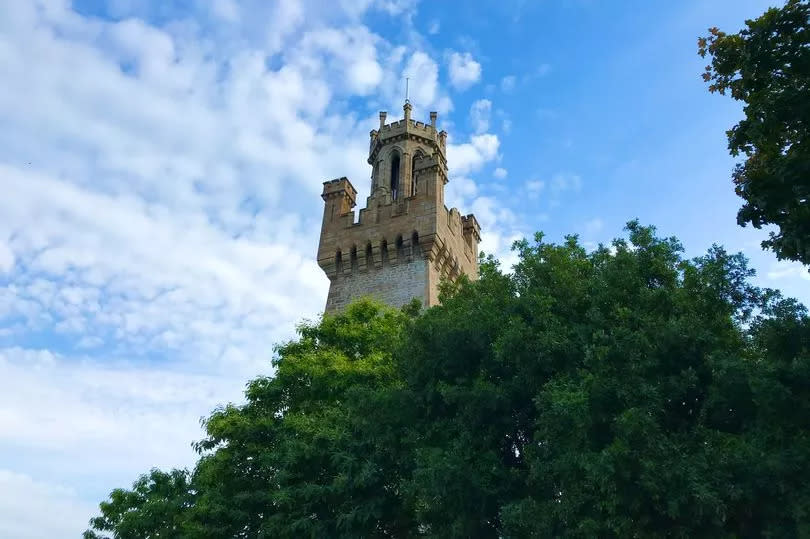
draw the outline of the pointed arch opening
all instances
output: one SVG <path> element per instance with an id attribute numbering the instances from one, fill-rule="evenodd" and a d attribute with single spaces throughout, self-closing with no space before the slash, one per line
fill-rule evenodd
<path id="1" fill-rule="evenodd" d="M 400 157 L 398 152 L 393 152 L 391 160 L 390 183 L 390 188 L 393 200 L 397 200 L 399 195 L 400 175 Z"/>
<path id="2" fill-rule="evenodd" d="M 350 267 L 352 272 L 356 272 L 359 268 L 358 265 L 357 246 L 352 246 L 350 253 Z"/>
<path id="3" fill-rule="evenodd" d="M 343 267 L 342 250 L 338 249 L 335 256 L 335 261 L 336 271 L 339 276 L 343 271 Z"/>
<path id="4" fill-rule="evenodd" d="M 396 252 L 398 261 L 403 261 L 405 257 L 405 253 L 404 242 L 402 236 L 398 235 L 395 242 Z"/>
<path id="5" fill-rule="evenodd" d="M 373 250 L 370 242 L 366 246 L 365 251 L 365 255 L 366 267 L 368 271 L 374 268 L 373 257 Z"/>
<path id="6" fill-rule="evenodd" d="M 416 170 L 418 160 L 420 160 L 425 156 L 421 150 L 417 150 L 412 160 L 411 173 L 411 191 L 410 196 L 415 196 L 418 192 L 418 178 Z"/>
<path id="7" fill-rule="evenodd" d="M 387 265 L 389 260 L 388 259 L 388 247 L 387 242 L 384 238 L 381 242 L 381 246 L 380 247 L 382 264 Z"/>
<path id="8" fill-rule="evenodd" d="M 414 231 L 411 238 L 411 250 L 413 258 L 421 257 L 421 248 L 419 244 L 419 237 L 418 232 Z"/>

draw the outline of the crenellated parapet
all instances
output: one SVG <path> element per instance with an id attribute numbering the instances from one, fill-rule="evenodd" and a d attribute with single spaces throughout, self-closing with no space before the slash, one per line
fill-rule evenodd
<path id="1" fill-rule="evenodd" d="M 368 163 L 374 165 L 377 161 L 382 150 L 393 145 L 403 146 L 403 142 L 409 141 L 411 146 L 418 147 L 426 154 L 430 155 L 437 152 L 446 163 L 446 152 L 447 132 L 438 130 L 436 124 L 438 116 L 436 112 L 430 112 L 430 123 L 421 122 L 410 118 L 411 105 L 406 102 L 404 109 L 405 115 L 403 119 L 386 124 L 387 112 L 381 110 L 379 128 L 370 132 L 370 142 Z"/>
<path id="2" fill-rule="evenodd" d="M 416 143 L 420 143 L 433 148 L 446 160 L 446 149 L 447 135 L 445 131 L 437 132 L 434 126 L 413 120 L 401 121 L 386 125 L 381 131 L 374 130 L 370 132 L 369 164 L 373 164 L 382 149 L 389 144 L 409 140 Z"/>
<path id="3" fill-rule="evenodd" d="M 354 207 L 357 193 L 356 189 L 346 177 L 337 178 L 323 183 L 324 187 L 322 197 L 325 201 L 331 198 L 336 198 L 345 199 L 349 207 L 349 208 Z"/>
<path id="4" fill-rule="evenodd" d="M 381 271 L 388 267 L 394 267 L 413 262 L 414 260 L 426 258 L 426 249 L 429 253 L 431 246 L 430 238 L 424 238 L 420 241 L 418 235 L 414 233 L 409 237 L 398 236 L 389 238 L 384 238 L 365 239 L 363 244 L 347 240 L 344 247 L 336 246 L 334 252 L 328 251 L 319 258 L 318 262 L 330 280 L 337 280 L 355 275 L 376 271 Z"/>
<path id="5" fill-rule="evenodd" d="M 463 234 L 467 243 L 473 243 L 477 245 L 481 241 L 480 230 L 480 226 L 477 220 L 472 213 L 462 217 Z"/>

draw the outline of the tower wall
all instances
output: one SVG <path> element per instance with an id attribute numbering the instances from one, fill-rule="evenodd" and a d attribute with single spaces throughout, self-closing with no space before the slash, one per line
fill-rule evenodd
<path id="1" fill-rule="evenodd" d="M 438 284 L 443 279 L 454 279 L 463 273 L 475 280 L 478 271 L 477 256 L 480 229 L 473 215 L 462 216 L 457 209 L 444 207 L 444 186 L 447 181 L 446 134 L 435 129 L 435 114 L 431 114 L 431 124 L 410 120 L 410 104 L 405 104 L 405 120 L 384 125 L 385 113 L 381 113 L 381 129 L 372 131 L 368 163 L 372 165 L 371 192 L 356 221 L 354 211 L 356 191 L 347 177 L 324 182 L 324 214 L 317 260 L 331 282 L 325 311 L 332 312 L 341 309 L 354 299 L 369 295 L 393 306 L 402 306 L 417 297 L 426 307 L 438 304 Z M 392 175 L 398 176 L 399 184 L 392 182 Z"/>
<path id="2" fill-rule="evenodd" d="M 428 284 L 429 280 L 428 263 L 423 259 L 417 259 L 394 265 L 386 265 L 379 268 L 372 268 L 367 271 L 342 274 L 331 282 L 325 310 L 329 312 L 341 310 L 347 306 L 351 301 L 363 297 L 370 297 L 389 305 L 397 307 L 407 304 L 414 298 L 419 299 L 422 304 L 428 304 L 429 296 Z"/>

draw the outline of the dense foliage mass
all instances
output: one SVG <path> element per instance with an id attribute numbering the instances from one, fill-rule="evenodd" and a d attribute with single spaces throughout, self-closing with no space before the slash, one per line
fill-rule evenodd
<path id="1" fill-rule="evenodd" d="M 728 131 L 729 148 L 733 156 L 744 155 L 746 159 L 736 167 L 733 176 L 737 193 L 746 201 L 738 213 L 739 225 L 774 225 L 778 228 L 762 246 L 773 250 L 780 257 L 810 264 L 810 0 L 788 0 L 782 8 L 771 8 L 757 19 L 746 21 L 747 27 L 736 34 L 727 34 L 715 28 L 710 29 L 710 35 L 699 39 L 698 45 L 701 56 L 710 55 L 712 59 L 703 76 L 712 92 L 728 93 L 735 99 L 745 103 L 745 118 Z"/>
<path id="2" fill-rule="evenodd" d="M 520 261 L 509 275 L 492 259 L 482 262 L 480 280 L 445 287 L 442 307 L 396 311 L 367 302 L 354 303 L 345 313 L 299 327 L 299 338 L 276 349 L 276 375 L 249 382 L 245 404 L 217 409 L 205 423 L 207 436 L 196 445 L 201 457 L 193 471 L 152 472 L 137 481 L 132 490 L 115 490 L 84 537 L 284 538 L 365 537 L 793 537 L 810 535 L 810 319 L 801 305 L 750 285 L 745 259 L 714 246 L 705 256 L 686 261 L 677 240 L 656 237 L 653 229 L 629 223 L 629 237 L 588 253 L 573 236 L 561 245 L 546 243 L 541 236 L 516 244 Z"/>

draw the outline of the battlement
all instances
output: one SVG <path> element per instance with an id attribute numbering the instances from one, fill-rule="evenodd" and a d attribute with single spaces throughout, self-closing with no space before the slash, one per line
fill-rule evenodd
<path id="1" fill-rule="evenodd" d="M 480 240 L 480 226 L 473 214 L 462 216 L 457 208 L 448 209 L 444 207 L 444 213 L 446 218 L 447 228 L 450 235 L 457 238 L 463 238 L 467 245 L 464 250 L 469 252 L 469 256 L 477 256 L 475 250 Z M 475 248 L 472 247 L 475 243 Z"/>
<path id="2" fill-rule="evenodd" d="M 438 132 L 435 126 L 411 119 L 408 120 L 403 119 L 384 125 L 379 132 L 379 137 L 384 138 L 405 132 L 406 130 L 410 133 L 417 133 L 426 138 L 438 140 L 437 136 Z"/>
<path id="3" fill-rule="evenodd" d="M 466 226 L 466 217 L 462 217 L 456 208 L 449 210 L 442 207 L 445 217 L 435 222 L 427 219 L 414 220 L 405 213 L 395 213 L 382 222 L 351 223 L 353 212 L 343 216 L 334 226 L 323 229 L 318 254 L 318 263 L 330 279 L 334 281 L 358 274 L 422 260 L 434 265 L 438 275 L 452 279 L 464 272 L 474 278 L 477 270 L 477 234 L 473 237 Z"/>
<path id="4" fill-rule="evenodd" d="M 476 243 L 480 242 L 480 225 L 474 215 L 475 214 L 468 214 L 462 218 L 463 228 L 465 236 L 469 235 L 473 235 L 475 239 Z"/>
<path id="5" fill-rule="evenodd" d="M 370 131 L 370 146 L 369 150 L 370 160 L 378 148 L 390 142 L 403 138 L 416 137 L 435 146 L 442 154 L 446 153 L 447 134 L 444 130 L 440 131 L 436 127 L 437 112 L 431 112 L 431 123 L 410 119 L 410 105 L 406 103 L 405 110 L 405 118 L 386 124 L 387 112 L 380 111 L 380 128 Z"/>
<path id="6" fill-rule="evenodd" d="M 346 176 L 324 182 L 323 183 L 324 188 L 322 193 L 322 197 L 325 201 L 328 198 L 338 196 L 347 196 L 351 201 L 351 206 L 354 207 L 357 194 L 356 190 Z"/>

